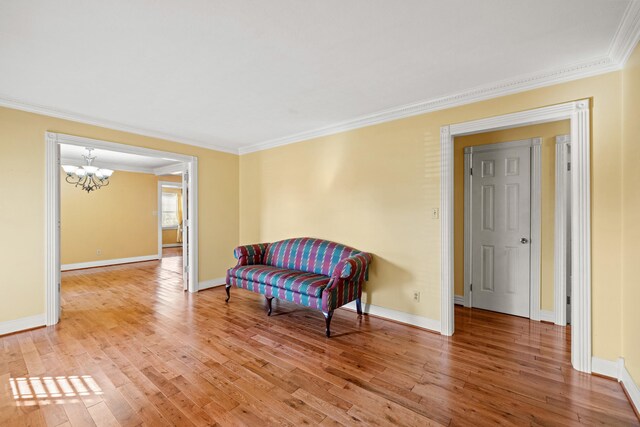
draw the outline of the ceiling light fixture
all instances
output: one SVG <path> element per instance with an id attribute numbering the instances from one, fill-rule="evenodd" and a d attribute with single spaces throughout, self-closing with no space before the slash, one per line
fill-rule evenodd
<path id="1" fill-rule="evenodd" d="M 63 170 L 67 173 L 66 181 L 71 184 L 76 186 L 89 193 L 102 187 L 109 185 L 109 179 L 113 173 L 113 170 L 107 169 L 101 169 L 92 165 L 93 162 L 96 158 L 96 156 L 91 156 L 91 151 L 95 149 L 86 147 L 88 154 L 82 156 L 88 164 L 79 167 L 71 165 L 62 165 Z"/>

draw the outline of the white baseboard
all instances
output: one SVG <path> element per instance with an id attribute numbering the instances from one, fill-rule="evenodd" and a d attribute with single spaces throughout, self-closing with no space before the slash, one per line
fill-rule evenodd
<path id="1" fill-rule="evenodd" d="M 198 289 L 199 291 L 219 286 L 224 285 L 226 282 L 226 277 L 221 277 L 223 278 L 218 278 L 204 281 L 200 281 L 198 285 Z"/>
<path id="2" fill-rule="evenodd" d="M 621 370 L 621 363 L 623 363 L 623 359 L 619 357 L 618 361 L 612 361 L 595 357 L 592 357 L 592 372 L 601 375 L 612 378 L 616 380 L 620 380 Z"/>
<path id="3" fill-rule="evenodd" d="M 94 261 L 82 263 L 66 264 L 61 265 L 61 271 L 65 271 L 89 268 L 107 266 L 130 263 L 157 260 L 159 259 L 159 255 L 155 254 L 154 255 L 150 255 L 134 257 L 115 259 Z"/>
<path id="4" fill-rule="evenodd" d="M 616 361 L 611 361 L 594 357 L 592 357 L 592 372 L 598 374 L 612 378 L 622 383 L 627 392 L 630 399 L 631 403 L 635 408 L 636 412 L 640 412 L 640 387 L 635 382 L 625 367 L 624 358 L 620 358 Z"/>
<path id="5" fill-rule="evenodd" d="M 26 317 L 8 321 L 0 322 L 0 336 L 12 333 L 34 328 L 46 325 L 46 315 L 44 314 L 37 315 Z"/>
<path id="6" fill-rule="evenodd" d="M 465 300 L 463 295 L 454 295 L 454 304 L 464 306 L 465 304 Z"/>
<path id="7" fill-rule="evenodd" d="M 552 323 L 556 323 L 556 319 L 555 312 L 546 310 L 539 310 L 538 315 L 539 313 L 539 320 Z"/>
<path id="8" fill-rule="evenodd" d="M 426 329 L 439 333 L 441 330 L 441 322 L 439 321 L 416 315 L 382 307 L 363 303 L 362 306 L 365 313 L 407 324 L 420 327 Z M 353 301 L 341 307 L 354 311 L 356 311 L 356 306 L 355 301 Z"/>
<path id="9" fill-rule="evenodd" d="M 177 247 L 181 247 L 184 245 L 181 243 L 172 243 L 168 244 L 163 244 L 162 247 L 165 248 Z"/>
<path id="10" fill-rule="evenodd" d="M 630 399 L 633 406 L 635 407 L 636 413 L 640 413 L 640 388 L 631 376 L 624 365 L 623 361 L 620 380 L 624 386 Z"/>

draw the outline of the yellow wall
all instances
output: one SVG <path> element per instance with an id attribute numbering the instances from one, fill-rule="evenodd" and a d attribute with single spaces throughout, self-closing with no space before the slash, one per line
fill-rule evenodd
<path id="1" fill-rule="evenodd" d="M 157 199 L 157 176 L 150 174 L 115 171 L 107 187 L 88 193 L 65 182 L 66 173 L 61 172 L 61 263 L 66 264 L 115 259 L 158 254 L 158 218 L 155 214 L 158 208 Z"/>
<path id="2" fill-rule="evenodd" d="M 528 139 L 535 137 L 542 137 L 541 160 L 541 288 L 540 309 L 554 311 L 554 232 L 555 208 L 555 136 L 570 133 L 570 121 L 567 120 L 494 132 L 490 132 L 456 138 L 454 148 L 454 198 L 455 274 L 455 295 L 464 295 L 464 147 Z"/>
<path id="3" fill-rule="evenodd" d="M 162 243 L 165 244 L 173 244 L 177 243 L 177 230 L 175 229 L 164 229 L 162 232 Z"/>
<path id="4" fill-rule="evenodd" d="M 162 229 L 162 244 L 173 244 L 177 243 L 177 229 Z M 175 188 L 169 188 L 167 187 L 162 190 L 164 192 L 181 194 L 183 190 Z M 179 182 L 179 180 L 172 180 L 175 182 Z M 159 179 L 162 181 L 168 181 L 163 179 Z"/>
<path id="5" fill-rule="evenodd" d="M 622 326 L 623 354 L 627 368 L 636 384 L 640 384 L 640 310 L 638 306 L 640 302 L 640 149 L 640 46 L 637 46 L 623 72 L 623 210 L 623 259 Z"/>
<path id="6" fill-rule="evenodd" d="M 592 208 L 593 350 L 595 356 L 612 360 L 621 355 L 621 336 L 619 316 L 621 290 L 621 108 L 622 72 L 614 72 L 603 75 L 385 123 L 241 156 L 240 161 L 240 242 L 245 243 L 275 240 L 295 236 L 312 236 L 335 240 L 375 254 L 369 282 L 366 286 L 366 300 L 373 304 L 434 319 L 440 319 L 440 221 L 431 219 L 430 209 L 440 207 L 440 126 L 587 98 L 593 98 L 592 121 Z M 421 302 L 412 301 L 413 290 L 421 291 Z"/>
<path id="7" fill-rule="evenodd" d="M 199 169 L 199 280 L 206 280 L 223 277 L 227 268 L 235 262 L 231 251 L 238 241 L 238 193 L 238 156 L 177 143 L 5 108 L 0 108 L 0 193 L 4 200 L 9 200 L 13 209 L 0 209 L 0 222 L 11 225 L 4 230 L 4 237 L 9 244 L 0 246 L 0 257 L 2 268 L 0 280 L 0 322 L 44 313 L 45 241 L 45 188 L 44 181 L 45 147 L 44 139 L 46 131 L 65 133 L 189 155 L 197 156 Z"/>

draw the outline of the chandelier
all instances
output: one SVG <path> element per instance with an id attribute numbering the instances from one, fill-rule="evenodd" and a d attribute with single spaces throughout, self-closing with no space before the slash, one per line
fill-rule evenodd
<path id="1" fill-rule="evenodd" d="M 92 165 L 92 164 L 96 157 L 91 155 L 92 148 L 87 147 L 88 155 L 82 155 L 87 164 L 79 167 L 71 165 L 61 165 L 67 175 L 66 182 L 76 186 L 89 193 L 109 184 L 109 177 L 113 174 L 113 170 L 107 169 L 101 169 Z"/>

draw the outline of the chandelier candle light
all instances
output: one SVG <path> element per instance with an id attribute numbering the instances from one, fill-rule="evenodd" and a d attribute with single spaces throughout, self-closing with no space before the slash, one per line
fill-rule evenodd
<path id="1" fill-rule="evenodd" d="M 75 185 L 76 187 L 80 186 L 82 190 L 86 191 L 89 193 L 109 184 L 109 177 L 113 174 L 113 170 L 107 169 L 101 169 L 92 165 L 93 162 L 96 158 L 96 156 L 91 156 L 91 152 L 93 148 L 86 148 L 88 154 L 82 156 L 88 164 L 80 167 L 69 165 L 62 165 L 63 170 L 67 173 L 66 181 L 71 184 Z"/>

